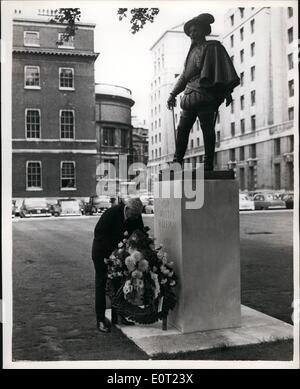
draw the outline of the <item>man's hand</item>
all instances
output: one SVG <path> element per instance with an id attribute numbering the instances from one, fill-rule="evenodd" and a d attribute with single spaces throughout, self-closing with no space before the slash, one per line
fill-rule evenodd
<path id="1" fill-rule="evenodd" d="M 176 108 L 176 96 L 175 96 L 172 94 L 170 94 L 170 96 L 167 101 L 167 108 L 170 110 L 174 108 L 175 106 Z"/>

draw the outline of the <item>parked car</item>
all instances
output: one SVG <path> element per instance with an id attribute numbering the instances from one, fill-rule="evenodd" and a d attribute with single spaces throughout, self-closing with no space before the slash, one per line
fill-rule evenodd
<path id="1" fill-rule="evenodd" d="M 254 201 L 249 198 L 246 194 L 239 194 L 239 210 L 254 210 L 255 208 Z"/>
<path id="2" fill-rule="evenodd" d="M 285 194 L 281 197 L 284 202 L 285 202 L 287 210 L 288 209 L 293 209 L 294 207 L 294 194 L 292 193 L 287 193 Z"/>
<path id="3" fill-rule="evenodd" d="M 154 198 L 150 198 L 147 205 L 145 207 L 145 213 L 148 214 L 154 214 Z"/>
<path id="4" fill-rule="evenodd" d="M 55 216 L 81 216 L 83 213 L 83 206 L 81 201 L 76 199 L 59 199 L 55 205 L 54 203 L 51 207 L 51 213 Z"/>
<path id="5" fill-rule="evenodd" d="M 59 216 L 61 212 L 61 210 L 58 200 L 53 200 L 50 202 L 48 202 L 49 206 L 49 210 L 52 216 Z"/>
<path id="6" fill-rule="evenodd" d="M 45 198 L 26 198 L 28 199 L 24 199 L 20 208 L 20 216 L 21 218 L 32 217 L 46 217 L 51 216 L 50 209 L 49 211 L 49 206 Z"/>
<path id="7" fill-rule="evenodd" d="M 259 193 L 254 196 L 253 201 L 254 199 L 255 209 L 258 210 L 275 209 L 282 208 L 286 208 L 285 202 L 272 193 Z"/>
<path id="8" fill-rule="evenodd" d="M 143 205 L 143 213 L 145 213 L 145 208 L 149 203 L 150 200 L 153 199 L 153 196 L 146 195 L 142 195 L 141 194 L 140 199 Z"/>
<path id="9" fill-rule="evenodd" d="M 15 216 L 20 216 L 20 209 L 22 205 L 23 201 L 23 199 L 16 199 L 15 201 L 14 199 L 15 209 Z"/>
<path id="10" fill-rule="evenodd" d="M 16 210 L 15 202 L 16 201 L 12 200 L 12 218 L 16 217 L 15 216 L 15 208 Z"/>
<path id="11" fill-rule="evenodd" d="M 89 198 L 89 202 L 85 204 L 84 209 L 84 214 L 87 215 L 91 215 L 98 214 L 107 209 L 111 207 L 112 203 L 110 197 L 106 196 L 92 196 Z"/>

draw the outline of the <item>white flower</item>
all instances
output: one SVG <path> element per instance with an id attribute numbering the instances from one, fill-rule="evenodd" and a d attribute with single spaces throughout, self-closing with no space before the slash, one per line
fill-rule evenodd
<path id="1" fill-rule="evenodd" d="M 128 236 L 129 235 L 128 231 L 125 231 L 124 234 L 124 236 Z"/>
<path id="2" fill-rule="evenodd" d="M 121 241 L 118 245 L 119 248 L 122 248 L 123 247 L 123 243 Z"/>
<path id="3" fill-rule="evenodd" d="M 152 272 L 151 273 L 150 272 L 151 276 L 151 277 L 154 282 L 155 286 L 154 294 L 154 298 L 155 300 L 158 296 L 160 292 L 160 285 L 159 283 L 157 274 L 156 274 Z"/>
<path id="4" fill-rule="evenodd" d="M 170 283 L 170 286 L 175 286 L 176 283 L 173 279 Z"/>
<path id="5" fill-rule="evenodd" d="M 161 284 L 163 284 L 167 283 L 167 279 L 162 279 L 161 282 Z"/>

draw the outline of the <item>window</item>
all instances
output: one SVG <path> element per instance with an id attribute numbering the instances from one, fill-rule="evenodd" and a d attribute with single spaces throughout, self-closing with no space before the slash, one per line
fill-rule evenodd
<path id="1" fill-rule="evenodd" d="M 275 175 L 275 189 L 277 190 L 281 189 L 281 179 L 280 164 L 278 163 L 274 165 Z"/>
<path id="2" fill-rule="evenodd" d="M 243 63 L 244 59 L 244 50 L 243 48 L 240 52 L 240 62 Z"/>
<path id="3" fill-rule="evenodd" d="M 26 138 L 37 139 L 41 138 L 40 137 L 41 120 L 40 119 L 40 110 L 38 109 L 26 109 L 25 112 L 25 120 L 26 134 Z"/>
<path id="4" fill-rule="evenodd" d="M 245 119 L 242 119 L 240 120 L 241 134 L 243 134 L 245 133 Z"/>
<path id="5" fill-rule="evenodd" d="M 234 24 L 234 15 L 233 13 L 230 17 L 231 22 L 231 26 L 235 25 Z"/>
<path id="6" fill-rule="evenodd" d="M 250 22 L 251 33 L 254 33 L 255 27 L 255 21 L 253 18 Z"/>
<path id="7" fill-rule="evenodd" d="M 244 84 L 244 72 L 241 72 L 240 75 L 240 85 L 243 86 Z"/>
<path id="8" fill-rule="evenodd" d="M 157 143 L 157 133 L 155 136 L 155 143 Z"/>
<path id="9" fill-rule="evenodd" d="M 256 55 L 255 54 L 255 42 L 252 42 L 250 46 L 251 57 L 252 56 Z"/>
<path id="10" fill-rule="evenodd" d="M 24 46 L 33 46 L 38 47 L 40 46 L 39 37 L 39 32 L 33 31 L 24 31 Z"/>
<path id="11" fill-rule="evenodd" d="M 70 110 L 60 110 L 60 135 L 62 139 L 74 139 L 74 111 Z"/>
<path id="12" fill-rule="evenodd" d="M 289 109 L 288 107 L 288 116 L 289 120 L 294 120 L 294 107 L 290 107 Z"/>
<path id="13" fill-rule="evenodd" d="M 243 145 L 241 148 L 240 146 L 239 153 L 239 157 L 240 161 L 244 161 L 245 159 L 245 149 Z"/>
<path id="14" fill-rule="evenodd" d="M 240 107 L 242 111 L 244 109 L 245 99 L 243 94 L 240 98 Z"/>
<path id="15" fill-rule="evenodd" d="M 288 29 L 288 41 L 290 44 L 293 40 L 293 27 L 292 27 Z"/>
<path id="16" fill-rule="evenodd" d="M 200 145 L 200 138 L 198 136 L 197 141 L 197 147 L 201 146 Z"/>
<path id="17" fill-rule="evenodd" d="M 110 127 L 106 127 L 108 128 L 103 128 L 103 145 L 106 146 L 115 146 L 115 129 Z"/>
<path id="18" fill-rule="evenodd" d="M 231 47 L 235 46 L 234 45 L 234 35 L 231 35 L 230 37 Z"/>
<path id="19" fill-rule="evenodd" d="M 153 146 L 154 141 L 154 137 L 152 135 L 151 139 L 151 143 Z"/>
<path id="20" fill-rule="evenodd" d="M 158 125 L 160 128 L 161 126 L 161 118 L 159 118 Z"/>
<path id="21" fill-rule="evenodd" d="M 231 112 L 233 115 L 234 111 L 234 101 L 232 101 L 230 107 L 231 105 Z"/>
<path id="22" fill-rule="evenodd" d="M 244 8 L 242 7 L 239 8 L 240 12 L 240 17 L 243 18 L 244 16 Z"/>
<path id="23" fill-rule="evenodd" d="M 254 81 L 255 79 L 255 66 L 252 66 L 250 70 L 251 76 L 251 81 Z"/>
<path id="24" fill-rule="evenodd" d="M 76 185 L 75 168 L 75 162 L 73 161 L 63 161 L 65 162 L 61 162 L 61 190 L 66 189 L 66 190 L 71 189 L 76 189 Z"/>
<path id="25" fill-rule="evenodd" d="M 25 88 L 32 89 L 40 89 L 40 67 L 38 66 L 25 66 L 24 72 L 25 84 Z"/>
<path id="26" fill-rule="evenodd" d="M 233 121 L 231 124 L 231 136 L 234 137 L 235 135 L 235 124 Z"/>
<path id="27" fill-rule="evenodd" d="M 252 144 L 251 146 L 250 144 L 250 158 L 256 158 L 256 144 Z"/>
<path id="28" fill-rule="evenodd" d="M 244 28 L 241 28 L 240 31 L 240 40 L 243 41 L 244 37 Z"/>
<path id="29" fill-rule="evenodd" d="M 255 131 L 256 127 L 256 117 L 257 116 L 253 115 L 251 117 L 251 130 L 254 131 Z"/>
<path id="30" fill-rule="evenodd" d="M 288 83 L 289 93 L 289 97 L 295 96 L 294 95 L 294 80 L 290 80 Z"/>
<path id="31" fill-rule="evenodd" d="M 289 18 L 293 16 L 293 7 L 288 7 L 288 16 Z"/>
<path id="32" fill-rule="evenodd" d="M 121 145 L 122 147 L 126 147 L 127 145 L 127 130 L 125 129 L 121 129 Z"/>
<path id="33" fill-rule="evenodd" d="M 217 143 L 220 143 L 220 131 L 216 131 L 216 139 Z"/>
<path id="34" fill-rule="evenodd" d="M 217 118 L 217 123 L 220 123 L 220 114 L 218 111 Z M 197 122 L 198 124 L 199 127 L 199 121 Z"/>
<path id="35" fill-rule="evenodd" d="M 191 146 L 189 147 L 193 148 L 194 146 L 194 142 L 192 138 L 191 142 Z"/>
<path id="36" fill-rule="evenodd" d="M 154 158 L 154 151 L 152 149 L 151 154 L 153 160 Z"/>
<path id="37" fill-rule="evenodd" d="M 26 165 L 27 189 L 28 190 L 37 190 L 42 189 L 42 179 L 41 162 L 39 161 L 28 161 Z"/>
<path id="38" fill-rule="evenodd" d="M 233 64 L 234 62 L 234 56 L 231 56 L 230 58 L 232 62 Z"/>
<path id="39" fill-rule="evenodd" d="M 74 69 L 72 68 L 59 68 L 59 88 L 62 89 L 74 89 Z"/>
<path id="40" fill-rule="evenodd" d="M 235 161 L 236 157 L 235 156 L 235 149 L 230 149 L 229 152 L 229 157 L 230 161 Z"/>
<path id="41" fill-rule="evenodd" d="M 292 135 L 288 137 L 289 141 L 289 152 L 293 152 L 294 150 L 294 136 Z"/>
<path id="42" fill-rule="evenodd" d="M 255 105 L 256 99 L 256 92 L 257 91 L 253 90 L 251 92 L 251 104 L 252 106 Z"/>
<path id="43" fill-rule="evenodd" d="M 159 157 L 161 157 L 161 147 L 159 147 Z"/>
<path id="44" fill-rule="evenodd" d="M 155 149 L 155 158 L 157 158 L 157 149 Z"/>
<path id="45" fill-rule="evenodd" d="M 68 40 L 66 40 L 64 39 L 65 35 L 64 33 L 59 33 L 58 36 L 58 41 L 57 43 L 59 47 L 69 49 L 74 49 L 74 37 L 70 36 Z"/>
<path id="46" fill-rule="evenodd" d="M 280 155 L 281 151 L 281 147 L 279 146 L 281 146 L 280 142 L 280 138 L 278 138 L 274 140 L 274 153 L 276 156 Z"/>
<path id="47" fill-rule="evenodd" d="M 245 170 L 244 168 L 240 168 L 239 170 L 240 174 L 239 175 L 240 189 L 243 191 L 245 188 Z"/>
<path id="48" fill-rule="evenodd" d="M 288 56 L 288 68 L 289 70 L 294 68 L 293 53 L 290 53 Z"/>

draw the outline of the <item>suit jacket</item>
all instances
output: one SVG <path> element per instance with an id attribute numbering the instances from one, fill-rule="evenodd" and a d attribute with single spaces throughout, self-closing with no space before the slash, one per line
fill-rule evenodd
<path id="1" fill-rule="evenodd" d="M 124 211 L 124 203 L 110 208 L 103 213 L 96 225 L 94 231 L 94 236 L 92 252 L 92 257 L 93 261 L 102 260 L 109 257 L 113 251 L 117 248 L 118 243 L 124 239 L 124 232 L 128 231 L 129 235 L 137 229 L 143 230 L 144 226 L 141 214 L 136 220 L 125 220 Z"/>

